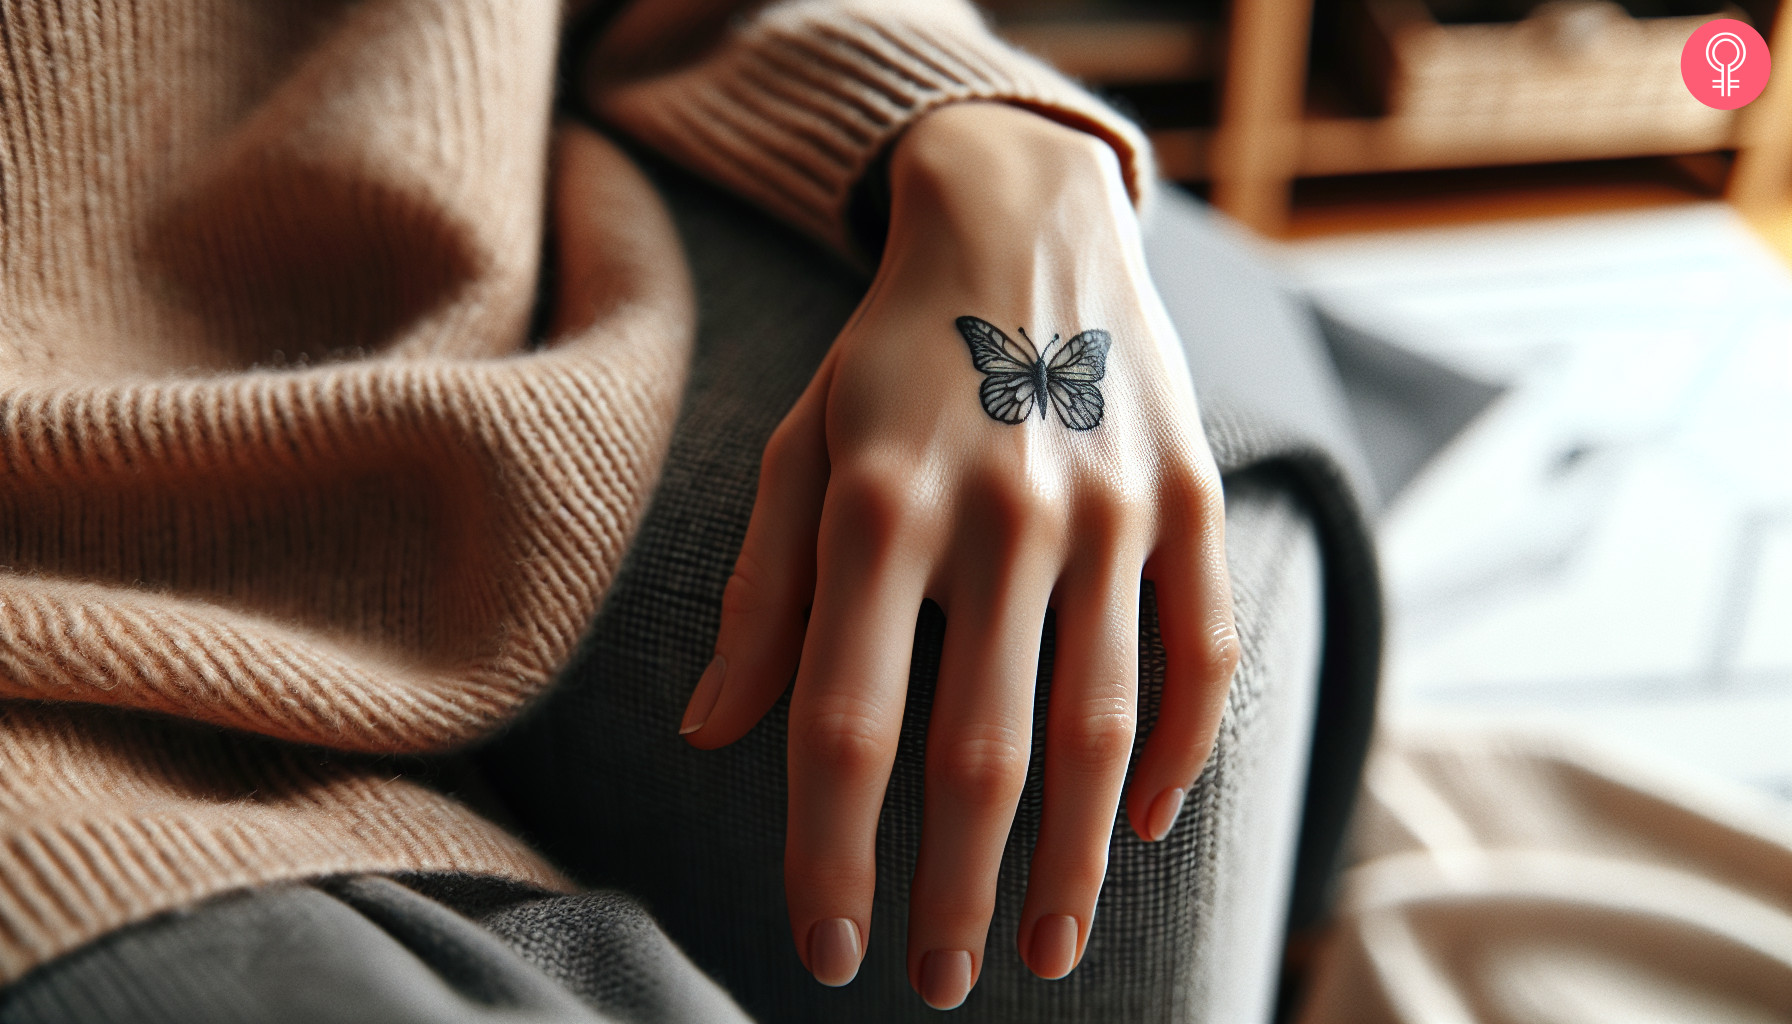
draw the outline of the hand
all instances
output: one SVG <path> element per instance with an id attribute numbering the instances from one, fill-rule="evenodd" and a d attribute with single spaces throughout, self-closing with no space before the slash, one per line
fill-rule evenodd
<path id="1" fill-rule="evenodd" d="M 924 597 L 938 601 L 948 620 L 926 751 L 926 807 L 908 921 L 910 983 L 936 1008 L 958 1005 L 979 977 L 1001 857 L 1026 775 L 1041 628 L 1048 608 L 1056 609 L 1057 643 L 1046 739 L 1044 808 L 1018 940 L 1022 957 L 1039 976 L 1063 977 L 1082 957 L 1135 731 L 1140 578 L 1153 580 L 1168 664 L 1160 716 L 1126 796 L 1129 823 L 1147 841 L 1164 837 L 1209 752 L 1238 654 L 1224 554 L 1222 497 L 1179 342 L 1145 270 L 1138 226 L 1111 149 L 1095 138 L 1009 106 L 965 102 L 926 115 L 891 154 L 892 221 L 885 254 L 870 290 L 811 383 L 767 445 L 752 522 L 724 598 L 716 658 L 694 691 L 682 730 L 698 748 L 736 741 L 777 701 L 792 674 L 786 886 L 794 937 L 807 967 L 826 985 L 849 982 L 862 959 L 874 894 L 875 831 L 900 732 L 916 614 Z M 981 371 L 955 321 L 977 316 L 1011 337 L 1007 357 L 988 356 Z M 1091 328 L 1111 336 L 1103 374 L 1094 382 L 1094 347 L 1063 341 Z M 1039 393 L 1032 355 L 1026 337 L 1056 365 L 1058 383 Z"/>

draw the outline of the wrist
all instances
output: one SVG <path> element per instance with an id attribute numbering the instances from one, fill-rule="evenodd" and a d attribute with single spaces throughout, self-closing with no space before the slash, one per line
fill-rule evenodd
<path id="1" fill-rule="evenodd" d="M 1137 224 L 1116 153 L 1103 139 L 1015 106 L 988 102 L 959 102 L 942 107 L 921 117 L 902 135 L 891 152 L 889 170 L 891 207 L 890 246 L 915 238 L 937 239 L 942 232 L 959 244 L 1006 239 L 1010 245 L 1034 239 L 1044 230 L 1098 230 L 1104 225 L 1136 232 Z"/>

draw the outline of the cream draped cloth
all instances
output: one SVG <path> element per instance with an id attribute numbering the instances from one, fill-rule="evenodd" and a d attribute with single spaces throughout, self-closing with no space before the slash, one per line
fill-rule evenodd
<path id="1" fill-rule="evenodd" d="M 1792 806 L 1738 787 L 1684 778 L 1561 738 L 1504 731 L 1384 730 L 1371 757 L 1355 828 L 1356 864 L 1344 875 L 1336 925 L 1320 948 L 1300 1024 L 1655 1024 L 1784 1024 L 1792 1020 Z"/>

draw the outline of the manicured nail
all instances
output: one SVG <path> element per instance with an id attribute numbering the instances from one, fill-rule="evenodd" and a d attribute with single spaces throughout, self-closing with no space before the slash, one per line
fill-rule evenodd
<path id="1" fill-rule="evenodd" d="M 920 973 L 920 993 L 927 1004 L 937 1010 L 950 1010 L 962 1004 L 970 991 L 972 976 L 972 959 L 970 953 L 960 950 L 935 950 L 924 955 Z"/>
<path id="2" fill-rule="evenodd" d="M 835 987 L 846 985 L 856 976 L 862 957 L 862 948 L 855 923 L 848 918 L 824 919 L 813 925 L 809 937 L 808 960 L 813 976 L 824 985 Z"/>
<path id="3" fill-rule="evenodd" d="M 726 669 L 725 659 L 718 653 L 707 667 L 694 690 L 679 730 L 681 736 L 695 732 L 704 726 L 719 697 Z"/>
<path id="4" fill-rule="evenodd" d="M 1028 949 L 1029 965 L 1036 975 L 1046 979 L 1057 979 L 1065 976 L 1074 968 L 1078 935 L 1078 922 L 1074 917 L 1067 915 L 1053 915 L 1040 918 L 1034 925 Z"/>
<path id="5" fill-rule="evenodd" d="M 1148 827 L 1152 841 L 1162 840 L 1172 829 L 1184 804 L 1186 793 L 1183 788 L 1172 788 L 1162 793 L 1152 804 L 1148 817 Z"/>

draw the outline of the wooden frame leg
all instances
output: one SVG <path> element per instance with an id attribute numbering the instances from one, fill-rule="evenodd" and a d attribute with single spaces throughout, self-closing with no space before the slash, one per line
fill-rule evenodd
<path id="1" fill-rule="evenodd" d="M 1217 207 L 1262 234 L 1276 234 L 1286 226 L 1293 177 L 1298 162 L 1312 9 L 1310 0 L 1233 0 L 1218 129 L 1215 140 L 1212 165 L 1214 202 Z"/>
<path id="2" fill-rule="evenodd" d="M 1737 158 L 1727 192 L 1728 200 L 1739 209 L 1754 215 L 1784 213 L 1792 194 L 1792 11 L 1783 2 L 1775 16 L 1769 48 L 1778 60 L 1766 91 L 1743 111 Z"/>

